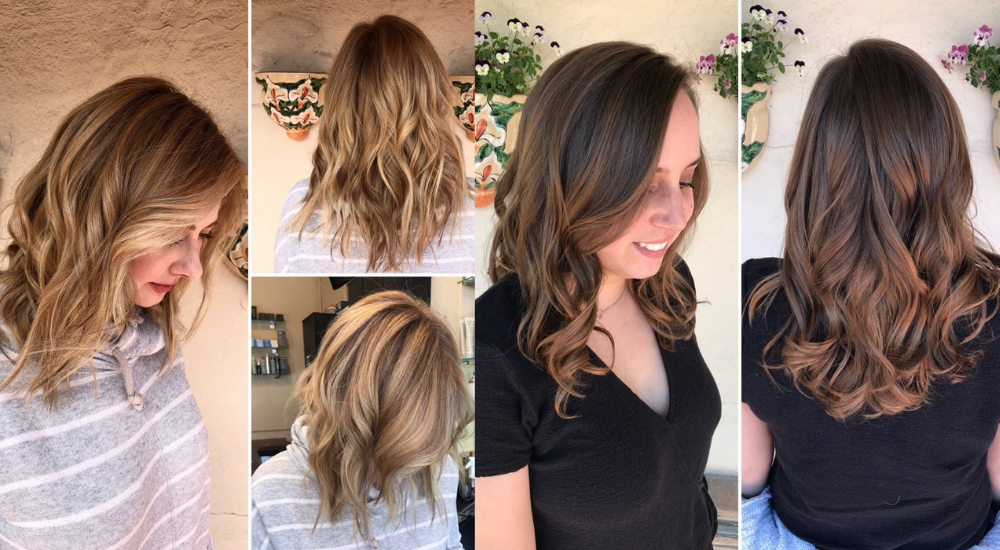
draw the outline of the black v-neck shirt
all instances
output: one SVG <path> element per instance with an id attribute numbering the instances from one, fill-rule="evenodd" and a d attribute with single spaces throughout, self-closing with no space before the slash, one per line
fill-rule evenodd
<path id="1" fill-rule="evenodd" d="M 512 273 L 499 281 L 476 300 L 477 477 L 509 474 L 527 465 L 536 542 L 538 549 L 709 549 L 717 526 L 717 512 L 708 494 L 704 474 L 712 438 L 722 412 L 719 390 L 701 355 L 695 338 L 674 342 L 674 352 L 661 351 L 668 381 L 669 399 L 667 417 L 660 416 L 612 372 L 602 376 L 585 374 L 581 377 L 584 399 L 570 397 L 566 411 L 577 418 L 563 419 L 556 414 L 554 404 L 556 385 L 542 369 L 526 359 L 517 349 L 516 332 L 524 311 L 518 279 Z M 682 263 L 677 270 L 691 283 L 688 267 Z M 591 359 L 600 366 L 600 359 L 591 351 Z"/>
<path id="2" fill-rule="evenodd" d="M 756 316 L 750 325 L 744 307 L 742 349 L 742 399 L 770 429 L 774 440 L 775 458 L 769 474 L 773 511 L 792 533 L 822 549 L 965 549 L 978 542 L 992 525 L 991 490 L 986 468 L 986 454 L 1000 423 L 1000 313 L 989 320 L 972 347 L 984 352 L 977 367 L 967 379 L 957 384 L 939 381 L 932 385 L 932 402 L 915 410 L 868 420 L 856 416 L 840 422 L 827 414 L 822 404 L 795 389 L 790 377 L 780 370 L 771 371 L 778 385 L 769 379 L 761 364 L 763 348 L 792 314 L 783 292 L 763 315 Z M 781 261 L 775 258 L 749 260 L 743 264 L 743 303 L 762 278 L 777 272 Z M 768 361 L 778 363 L 777 355 Z"/>

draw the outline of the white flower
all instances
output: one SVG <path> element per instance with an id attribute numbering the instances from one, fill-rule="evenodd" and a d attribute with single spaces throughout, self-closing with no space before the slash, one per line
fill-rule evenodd
<path id="1" fill-rule="evenodd" d="M 557 56 L 561 56 L 563 53 L 560 46 L 558 42 L 553 41 L 552 43 L 551 41 L 550 47 L 554 50 L 557 55 Z"/>
<path id="2" fill-rule="evenodd" d="M 802 61 L 798 60 L 794 62 L 794 65 L 796 73 L 799 77 L 803 77 L 804 75 L 804 71 L 805 63 Z"/>
<path id="3" fill-rule="evenodd" d="M 765 15 L 763 19 L 764 23 L 768 25 L 773 24 L 774 22 L 774 18 L 772 13 L 771 10 L 767 9 L 765 11 Z"/>
<path id="4" fill-rule="evenodd" d="M 529 25 L 526 21 L 521 24 L 520 33 L 524 36 L 528 36 L 529 30 Z"/>
<path id="5" fill-rule="evenodd" d="M 504 49 L 497 51 L 495 55 L 500 64 L 505 64 L 509 62 L 510 54 Z"/>
<path id="6" fill-rule="evenodd" d="M 779 20 L 776 25 L 775 27 L 775 31 L 788 32 L 789 28 L 788 23 L 784 20 Z"/>
<path id="7" fill-rule="evenodd" d="M 481 76 L 486 76 L 489 72 L 490 66 L 488 61 L 484 60 L 478 60 L 475 67 L 476 73 Z"/>
<path id="8" fill-rule="evenodd" d="M 533 36 L 533 41 L 537 44 L 543 44 L 546 38 L 544 34 L 540 32 L 536 32 Z"/>
<path id="9" fill-rule="evenodd" d="M 514 18 L 507 21 L 507 25 L 510 29 L 512 31 L 516 32 L 520 30 L 520 22 L 518 19 Z"/>
<path id="10" fill-rule="evenodd" d="M 745 53 L 750 52 L 751 52 L 753 47 L 751 39 L 747 38 L 744 38 L 741 45 L 741 51 Z"/>
<path id="11" fill-rule="evenodd" d="M 480 16 L 480 20 L 482 24 L 487 24 L 490 20 L 492 16 L 490 12 L 486 11 L 484 11 Z"/>
<path id="12" fill-rule="evenodd" d="M 477 46 L 481 45 L 485 42 L 486 38 L 486 35 L 478 31 L 476 31 L 475 36 L 475 45 Z"/>
<path id="13" fill-rule="evenodd" d="M 741 118 L 739 122 L 739 135 L 741 136 L 745 135 L 746 123 L 745 119 Z"/>

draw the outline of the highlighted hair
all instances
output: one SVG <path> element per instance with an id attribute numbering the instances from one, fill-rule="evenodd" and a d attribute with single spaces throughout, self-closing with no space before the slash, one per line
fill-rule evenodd
<path id="1" fill-rule="evenodd" d="M 319 144 L 313 156 L 313 169 L 302 207 L 288 225 L 302 237 L 315 213 L 320 212 L 323 222 L 318 232 L 330 242 L 331 253 L 339 243 L 341 256 L 349 257 L 352 237 L 362 240 L 367 247 L 367 270 L 402 270 L 411 254 L 418 265 L 427 247 L 441 244 L 449 226 L 453 234 L 456 220 L 472 193 L 464 175 L 460 142 L 454 132 L 454 117 L 450 98 L 453 92 L 443 63 L 426 36 L 415 25 L 395 16 L 383 16 L 370 23 L 353 26 L 334 61 L 328 81 L 322 89 L 326 109 L 319 125 Z"/>
<path id="2" fill-rule="evenodd" d="M 792 315 L 765 347 L 762 359 L 766 369 L 784 370 L 798 389 L 820 401 L 834 418 L 843 419 L 856 414 L 873 417 L 915 409 L 930 401 L 932 384 L 938 379 L 956 383 L 966 378 L 982 354 L 968 349 L 997 310 L 987 304 L 1000 293 L 1000 258 L 978 241 L 967 212 L 973 193 L 973 178 L 963 123 L 958 107 L 939 76 L 917 53 L 895 42 L 873 39 L 854 43 L 846 54 L 832 60 L 821 70 L 806 107 L 792 161 L 785 197 L 787 223 L 781 271 L 759 283 L 748 300 L 750 318 L 769 305 L 779 292 L 788 298 Z"/>
<path id="3" fill-rule="evenodd" d="M 458 343 L 442 319 L 421 301 L 401 291 L 383 291 L 364 298 L 336 316 L 324 336 L 316 358 L 299 379 L 295 393 L 302 403 L 302 413 L 307 415 L 308 463 L 319 488 L 321 504 L 317 522 L 323 517 L 337 523 L 346 505 L 352 509 L 356 534 L 368 539 L 372 520 L 368 492 L 376 486 L 377 500 L 386 502 L 390 520 L 401 519 L 407 497 L 419 494 L 433 502 L 432 513 L 446 513 L 438 488 L 442 462 L 449 456 L 459 465 L 458 442 L 465 427 L 473 418 L 473 403 L 460 364 Z"/>
<path id="4" fill-rule="evenodd" d="M 51 408 L 58 405 L 58 387 L 110 343 L 114 333 L 120 333 L 135 310 L 137 290 L 128 270 L 131 261 L 182 237 L 191 225 L 204 218 L 217 204 L 221 204 L 215 231 L 225 236 L 234 234 L 245 217 L 246 177 L 242 163 L 209 115 L 168 82 L 156 78 L 142 77 L 120 81 L 86 100 L 65 117 L 38 163 L 32 167 L 14 192 L 8 226 L 11 241 L 4 252 L 6 264 L 0 275 L 0 318 L 5 326 L 0 335 L 4 355 L 15 351 L 13 372 L 0 385 L 0 389 L 9 386 L 31 362 L 40 366 L 26 386 L 26 399 L 39 392 Z M 205 308 L 212 265 L 224 254 L 226 239 L 215 239 L 201 249 L 204 294 L 193 324 L 187 331 L 177 320 L 178 303 L 187 283 L 182 279 L 158 305 L 148 308 L 163 331 L 168 352 L 162 367 L 169 368 L 176 343 L 196 328 Z"/>
<path id="5" fill-rule="evenodd" d="M 596 252 L 619 237 L 639 211 L 655 173 L 672 106 L 679 93 L 687 94 L 696 105 L 687 70 L 668 57 L 643 46 L 622 41 L 594 44 L 568 53 L 545 71 L 525 104 L 517 146 L 498 182 L 495 207 L 498 218 L 489 259 L 489 276 L 495 281 L 512 271 L 518 276 L 527 309 L 518 329 L 520 352 L 544 369 L 558 385 L 554 409 L 565 419 L 568 397 L 583 397 L 577 386 L 580 373 L 605 374 L 608 369 L 591 363 L 586 344 L 597 319 L 597 293 L 603 274 Z M 660 345 L 672 350 L 672 341 L 692 336 L 696 298 L 693 289 L 678 272 L 679 254 L 708 196 L 707 163 L 697 165 L 693 175 L 694 209 L 689 225 L 669 246 L 658 273 L 644 280 L 630 280 L 627 286 L 657 334 Z M 597 326 L 609 339 L 611 334 Z"/>

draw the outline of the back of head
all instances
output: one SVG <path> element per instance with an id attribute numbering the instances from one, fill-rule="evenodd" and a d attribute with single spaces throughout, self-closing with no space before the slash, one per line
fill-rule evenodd
<path id="1" fill-rule="evenodd" d="M 555 408 L 563 416 L 567 397 L 582 395 L 574 388 L 580 372 L 605 372 L 590 363 L 585 342 L 595 325 L 597 312 L 596 295 L 603 277 L 597 251 L 622 236 L 643 206 L 656 170 L 672 107 L 677 97 L 686 93 L 696 105 L 688 70 L 669 57 L 644 46 L 626 42 L 602 42 L 574 50 L 552 64 L 533 88 L 524 107 L 517 145 L 497 184 L 495 207 L 498 218 L 489 256 L 489 276 L 495 281 L 509 272 L 517 273 L 527 306 L 519 331 L 523 354 L 544 368 L 559 385 Z M 676 270 L 680 252 L 708 196 L 707 162 L 700 162 L 693 175 L 694 210 L 688 225 L 670 244 L 658 273 L 646 279 L 629 281 L 630 289 L 665 347 L 692 334 L 696 301 L 693 290 Z"/>
<path id="2" fill-rule="evenodd" d="M 473 417 L 473 406 L 460 365 L 458 344 L 447 326 L 427 305 L 410 295 L 396 290 L 371 294 L 337 315 L 326 332 L 316 358 L 299 381 L 297 390 L 308 425 L 309 464 L 321 494 L 320 516 L 336 522 L 346 506 L 352 507 L 356 535 L 369 536 L 372 518 L 368 500 L 370 489 L 375 485 L 380 499 L 388 505 L 390 519 L 399 518 L 408 498 L 420 493 L 444 513 L 437 485 L 441 464 L 449 455 L 460 465 L 457 449 L 459 436 Z"/>
<path id="3" fill-rule="evenodd" d="M 1000 259 L 978 241 L 967 212 L 974 192 L 971 165 L 959 108 L 936 72 L 911 49 L 890 41 L 873 39 L 856 42 L 846 54 L 829 61 L 821 71 L 806 107 L 791 166 L 785 198 L 787 217 L 784 260 L 780 274 L 763 281 L 750 296 L 750 314 L 769 303 L 780 288 L 791 303 L 792 317 L 766 349 L 780 350 L 782 367 L 800 388 L 808 389 L 834 417 L 843 418 L 859 412 L 872 417 L 916 408 L 929 401 L 931 381 L 941 378 L 955 382 L 962 380 L 977 361 L 977 352 L 966 348 L 993 313 L 986 301 L 1000 290 Z"/>
<path id="4" fill-rule="evenodd" d="M 208 114 L 167 81 L 150 76 L 123 80 L 90 97 L 65 117 L 38 163 L 25 175 L 14 193 L 8 225 L 11 241 L 5 252 L 6 266 L 0 274 L 0 317 L 5 327 L 3 347 L 18 350 L 15 372 L 3 384 L 11 382 L 29 360 L 37 361 L 41 369 L 28 388 L 29 395 L 40 391 L 51 405 L 56 401 L 56 387 L 105 345 L 114 331 L 123 327 L 136 308 L 136 289 L 129 272 L 130 262 L 183 236 L 189 227 L 220 205 L 215 233 L 232 236 L 245 217 L 246 177 L 243 164 Z M 171 354 L 174 346 L 177 305 L 186 283 L 183 279 L 149 312 L 158 318 Z M 212 265 L 222 257 L 226 239 L 218 239 L 200 251 L 206 290 Z"/>
<path id="5" fill-rule="evenodd" d="M 471 192 L 464 176 L 460 144 L 454 130 L 451 86 L 443 63 L 425 34 L 406 20 L 393 16 L 381 16 L 372 22 L 354 25 L 336 56 L 326 85 L 322 89 L 326 107 L 319 126 L 319 143 L 313 157 L 314 166 L 303 206 L 289 226 L 301 234 L 317 211 L 323 215 L 322 234 L 347 257 L 351 235 L 359 236 L 368 248 L 368 271 L 383 268 L 399 271 L 411 253 L 419 264 L 426 246 L 442 242 L 446 228 L 462 210 Z"/>

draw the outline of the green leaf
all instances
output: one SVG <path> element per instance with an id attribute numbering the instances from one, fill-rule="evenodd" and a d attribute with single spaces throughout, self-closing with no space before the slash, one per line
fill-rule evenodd
<path id="1" fill-rule="evenodd" d="M 778 69 L 781 73 L 785 73 L 785 66 L 784 64 L 779 62 L 778 65 Z"/>
<path id="2" fill-rule="evenodd" d="M 759 141 L 755 141 L 748 145 L 741 145 L 741 159 L 748 164 L 761 153 L 765 143 Z"/>

